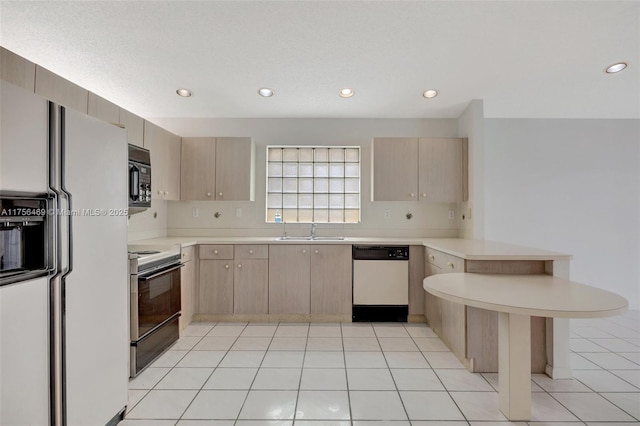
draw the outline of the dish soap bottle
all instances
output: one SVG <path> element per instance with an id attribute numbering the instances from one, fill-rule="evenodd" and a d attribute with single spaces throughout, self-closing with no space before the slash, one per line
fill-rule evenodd
<path id="1" fill-rule="evenodd" d="M 282 221 L 281 214 L 279 210 L 278 209 L 275 213 L 275 223 L 281 223 Z"/>

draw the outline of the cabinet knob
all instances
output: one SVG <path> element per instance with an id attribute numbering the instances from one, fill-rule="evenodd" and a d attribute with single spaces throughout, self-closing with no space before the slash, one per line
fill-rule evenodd
<path id="1" fill-rule="evenodd" d="M 157 193 L 159 195 L 163 195 L 163 191 L 158 190 Z"/>
<path id="2" fill-rule="evenodd" d="M 435 258 L 435 256 L 433 255 L 429 255 L 429 258 L 432 260 L 436 259 Z"/>
<path id="3" fill-rule="evenodd" d="M 302 253 L 305 254 L 306 254 L 307 250 L 306 249 L 302 249 Z"/>
<path id="4" fill-rule="evenodd" d="M 169 195 L 169 192 L 168 191 L 164 191 L 164 195 Z"/>
<path id="5" fill-rule="evenodd" d="M 450 268 L 454 268 L 455 266 L 452 262 L 448 262 L 447 264 Z"/>
<path id="6" fill-rule="evenodd" d="M 218 250 L 214 250 L 214 254 L 217 255 L 219 253 Z"/>
<path id="7" fill-rule="evenodd" d="M 243 267 L 241 266 L 243 265 L 239 264 L 237 265 L 238 269 L 241 269 Z"/>
<path id="8" fill-rule="evenodd" d="M 229 269 L 229 265 L 227 264 L 225 264 L 225 269 Z"/>
<path id="9" fill-rule="evenodd" d="M 182 256 L 183 258 L 186 257 L 187 253 L 185 252 L 186 253 L 182 253 Z"/>
<path id="10" fill-rule="evenodd" d="M 254 252 L 251 248 L 249 251 L 249 254 L 254 254 Z"/>
<path id="11" fill-rule="evenodd" d="M 224 195 L 222 194 L 224 193 L 220 192 L 219 191 L 218 196 L 222 197 Z"/>
<path id="12" fill-rule="evenodd" d="M 207 197 L 211 197 L 212 193 L 211 195 L 211 192 L 207 192 L 206 195 Z"/>
<path id="13" fill-rule="evenodd" d="M 319 250 L 315 249 L 317 250 L 314 250 L 314 253 L 317 254 L 319 253 Z"/>
<path id="14" fill-rule="evenodd" d="M 428 195 L 426 193 L 422 193 L 422 197 L 426 197 Z"/>
<path id="15" fill-rule="evenodd" d="M 415 197 L 415 193 L 410 193 L 410 197 L 413 198 Z"/>

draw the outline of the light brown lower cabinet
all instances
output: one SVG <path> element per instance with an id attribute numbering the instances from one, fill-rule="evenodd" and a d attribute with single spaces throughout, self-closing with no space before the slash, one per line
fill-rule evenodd
<path id="1" fill-rule="evenodd" d="M 199 314 L 232 314 L 234 306 L 234 260 L 230 259 L 218 260 L 200 259 L 199 270 L 200 281 L 199 284 Z"/>
<path id="2" fill-rule="evenodd" d="M 442 322 L 441 303 L 441 299 L 425 291 L 424 296 L 425 315 L 429 325 L 436 334 L 441 335 L 442 333 Z M 428 276 L 442 273 L 442 269 L 426 261 L 425 264 L 425 276 Z"/>
<path id="3" fill-rule="evenodd" d="M 197 308 L 195 305 L 196 300 L 195 287 L 197 277 L 196 272 L 195 247 L 188 247 L 183 249 L 183 262 L 184 266 L 181 270 L 181 315 L 179 319 L 180 330 L 182 330 L 192 322 L 192 318 Z"/>
<path id="4" fill-rule="evenodd" d="M 269 314 L 309 314 L 311 309 L 310 302 L 310 245 L 269 245 Z"/>
<path id="5" fill-rule="evenodd" d="M 425 315 L 429 324 L 434 331 L 460 359 L 465 361 L 472 372 L 498 372 L 498 327 L 497 312 L 475 308 L 440 299 L 425 292 Z M 544 261 L 476 261 L 469 261 L 426 247 L 425 252 L 425 276 L 442 273 L 459 272 L 506 274 L 529 274 L 544 273 Z M 543 373 L 546 365 L 545 322 L 543 318 L 531 317 L 531 340 L 531 372 Z"/>
<path id="6" fill-rule="evenodd" d="M 408 313 L 410 317 L 410 322 L 412 316 L 416 319 L 425 314 L 424 302 L 425 300 L 423 282 L 425 276 L 424 261 L 424 256 L 425 246 L 412 246 L 409 247 L 409 286 L 408 309 Z"/>
<path id="7" fill-rule="evenodd" d="M 269 266 L 267 245 L 235 245 L 234 293 L 234 306 L 233 310 L 234 314 L 268 314 L 268 272 Z"/>
<path id="8" fill-rule="evenodd" d="M 333 314 L 350 315 L 352 308 L 352 270 L 351 245 L 319 245 L 311 248 L 310 271 L 310 290 L 311 294 L 310 309 L 311 314 Z"/>

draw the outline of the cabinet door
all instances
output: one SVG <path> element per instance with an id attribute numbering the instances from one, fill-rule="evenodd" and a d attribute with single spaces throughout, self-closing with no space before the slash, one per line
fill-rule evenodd
<path id="1" fill-rule="evenodd" d="M 310 267 L 311 283 L 311 314 L 350 314 L 352 309 L 352 270 L 351 245 L 323 245 L 311 248 L 311 263 Z"/>
<path id="2" fill-rule="evenodd" d="M 310 314 L 310 257 L 308 245 L 270 245 L 269 250 L 269 314 Z"/>
<path id="3" fill-rule="evenodd" d="M 193 261 L 184 262 L 184 266 L 181 270 L 181 315 L 179 319 L 180 330 L 182 330 L 191 323 L 194 312 L 194 307 L 193 303 L 194 297 L 194 290 L 196 277 L 195 262 Z"/>
<path id="4" fill-rule="evenodd" d="M 35 93 L 47 99 L 60 104 L 64 106 L 81 112 L 87 115 L 88 97 L 88 91 L 85 89 L 69 81 L 46 69 L 36 65 L 35 74 Z"/>
<path id="5" fill-rule="evenodd" d="M 8 50 L 0 46 L 0 79 L 22 88 L 33 94 L 34 92 L 35 80 L 35 64 Z"/>
<path id="6" fill-rule="evenodd" d="M 463 146 L 462 139 L 430 139 L 419 139 L 418 155 L 419 159 L 419 188 L 420 200 L 435 202 L 458 202 L 463 200 Z"/>
<path id="7" fill-rule="evenodd" d="M 425 315 L 429 325 L 436 334 L 441 335 L 442 329 L 441 299 L 425 291 L 424 302 Z M 442 273 L 442 269 L 429 262 L 425 262 L 425 276 L 428 276 Z"/>
<path id="8" fill-rule="evenodd" d="M 268 259 L 236 259 L 235 263 L 234 280 L 234 314 L 267 314 L 269 306 L 268 299 Z"/>
<path id="9" fill-rule="evenodd" d="M 144 147 L 144 120 L 140 117 L 124 109 L 120 108 L 119 119 L 119 124 L 123 125 L 127 131 L 127 142 L 140 147 Z"/>
<path id="10" fill-rule="evenodd" d="M 88 96 L 88 110 L 87 114 L 109 123 L 115 124 L 119 124 L 120 114 L 120 108 L 116 105 L 105 99 L 89 91 Z"/>
<path id="11" fill-rule="evenodd" d="M 163 140 L 163 130 L 154 124 L 144 120 L 144 147 L 150 151 L 150 159 L 152 167 L 151 183 L 152 191 L 152 199 L 164 199 L 164 194 L 163 183 L 164 179 L 165 157 L 166 155 Z"/>
<path id="12" fill-rule="evenodd" d="M 441 337 L 449 346 L 452 351 L 460 358 L 466 358 L 466 305 L 441 299 L 440 302 L 442 332 Z M 443 263 L 442 273 L 447 273 L 464 272 L 464 260 L 457 257 L 443 253 L 437 256 Z"/>
<path id="13" fill-rule="evenodd" d="M 163 130 L 164 134 L 164 138 L 163 139 L 166 145 L 165 150 L 165 168 L 163 184 L 164 190 L 165 191 L 164 198 L 166 200 L 180 200 L 180 187 L 181 139 L 179 136 Z"/>
<path id="14" fill-rule="evenodd" d="M 239 200 L 254 201 L 254 166 L 253 143 L 252 138 L 216 138 L 215 189 L 215 200 Z"/>
<path id="15" fill-rule="evenodd" d="M 423 282 L 425 275 L 424 261 L 425 257 L 424 252 L 424 246 L 410 246 L 409 249 L 409 288 L 408 311 L 409 315 L 425 315 L 424 302 L 426 293 L 423 286 Z"/>
<path id="16" fill-rule="evenodd" d="M 375 138 L 373 142 L 373 201 L 417 201 L 418 183 L 418 140 L 414 138 Z"/>
<path id="17" fill-rule="evenodd" d="M 199 313 L 204 314 L 229 314 L 233 313 L 233 299 L 234 275 L 233 260 L 204 260 L 200 259 L 199 304 Z"/>
<path id="18" fill-rule="evenodd" d="M 215 174 L 216 142 L 215 138 L 182 138 L 182 144 L 181 167 L 181 200 L 215 200 Z"/>

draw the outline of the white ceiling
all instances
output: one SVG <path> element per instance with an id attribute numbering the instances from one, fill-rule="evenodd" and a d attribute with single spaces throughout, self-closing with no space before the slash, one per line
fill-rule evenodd
<path id="1" fill-rule="evenodd" d="M 583 118 L 640 118 L 640 1 L 505 2 L 451 1 L 195 1 L 103 1 L 41 2 L 0 1 L 1 45 L 144 117 L 457 117 L 471 99 L 484 99 L 485 117 Z M 617 61 L 629 61 L 630 67 L 620 74 L 606 75 L 603 68 Z M 336 96 L 341 87 L 353 87 L 357 94 L 348 100 Z M 193 98 L 179 98 L 174 92 L 180 86 L 193 90 Z M 437 88 L 441 94 L 431 101 L 421 97 L 423 90 Z M 275 89 L 273 98 L 260 98 L 256 92 L 259 87 Z"/>

